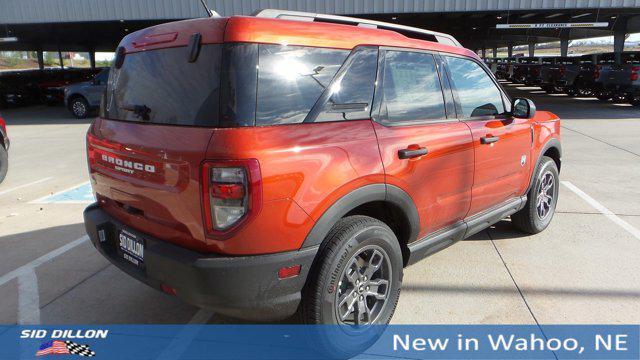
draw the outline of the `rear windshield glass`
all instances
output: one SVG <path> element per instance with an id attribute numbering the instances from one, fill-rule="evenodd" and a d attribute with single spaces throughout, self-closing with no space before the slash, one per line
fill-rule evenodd
<path id="1" fill-rule="evenodd" d="M 218 123 L 219 93 L 220 80 L 219 75 L 222 49 L 222 45 L 203 45 L 196 62 L 189 62 L 187 47 L 170 48 L 127 54 L 120 69 L 113 68 L 111 72 L 102 115 L 110 119 L 161 124 L 200 126 L 214 126 Z"/>

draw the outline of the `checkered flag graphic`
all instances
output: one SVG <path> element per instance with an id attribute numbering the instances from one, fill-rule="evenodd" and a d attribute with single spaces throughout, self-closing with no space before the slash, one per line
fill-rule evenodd
<path id="1" fill-rule="evenodd" d="M 96 353 L 90 349 L 91 348 L 87 345 L 78 344 L 74 342 L 70 341 L 65 341 L 65 343 L 68 349 L 70 354 L 74 354 L 76 355 L 88 357 L 92 357 L 96 355 Z"/>

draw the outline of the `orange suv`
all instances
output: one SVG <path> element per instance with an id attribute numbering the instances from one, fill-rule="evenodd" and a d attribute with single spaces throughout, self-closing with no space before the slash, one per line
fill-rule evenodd
<path id="1" fill-rule="evenodd" d="M 367 324 L 390 321 L 400 294 L 403 268 L 509 216 L 516 227 L 532 234 L 548 227 L 557 203 L 561 155 L 559 119 L 553 114 L 537 110 L 529 99 L 510 99 L 476 54 L 464 48 L 450 35 L 392 24 L 345 17 L 264 9 L 254 16 L 213 17 L 162 24 L 130 34 L 122 40 L 113 63 L 99 114 L 86 134 L 91 183 L 98 201 L 84 211 L 86 229 L 96 249 L 122 270 L 146 284 L 191 303 L 226 315 L 258 321 L 284 319 L 298 312 L 306 323 Z"/>

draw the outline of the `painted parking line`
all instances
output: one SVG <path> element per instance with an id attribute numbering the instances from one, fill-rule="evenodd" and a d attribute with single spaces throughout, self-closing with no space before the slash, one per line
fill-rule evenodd
<path id="1" fill-rule="evenodd" d="M 42 179 L 28 183 L 11 188 L 4 190 L 0 191 L 0 196 L 13 192 L 17 190 L 25 188 L 34 185 L 42 183 L 48 181 L 52 179 L 52 177 L 47 177 Z"/>
<path id="2" fill-rule="evenodd" d="M 33 204 L 89 204 L 95 202 L 95 198 L 92 192 L 91 186 L 89 182 L 86 182 L 43 197 L 42 197 L 31 202 Z"/>
<path id="3" fill-rule="evenodd" d="M 590 205 L 602 214 L 618 225 L 624 229 L 640 241 L 640 230 L 635 227 L 619 217 L 603 205 L 581 190 L 569 181 L 561 181 L 562 184 L 584 200 Z"/>
<path id="4" fill-rule="evenodd" d="M 32 268 L 18 277 L 18 325 L 33 325 L 40 324 L 40 303 L 38 281 L 35 269 Z"/>
<path id="5" fill-rule="evenodd" d="M 86 235 L 82 237 L 56 249 L 16 269 L 0 277 L 0 286 L 14 279 L 18 279 L 18 324 L 23 325 L 40 323 L 40 305 L 38 281 L 35 269 L 39 266 L 83 243 L 89 239 Z"/>
<path id="6" fill-rule="evenodd" d="M 82 237 L 58 248 L 10 272 L 0 276 L 0 286 L 20 276 L 27 274 L 35 268 L 68 251 L 83 243 L 90 238 L 86 235 Z"/>

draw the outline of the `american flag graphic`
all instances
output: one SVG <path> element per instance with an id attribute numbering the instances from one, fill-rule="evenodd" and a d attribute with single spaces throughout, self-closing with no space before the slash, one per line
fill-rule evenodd
<path id="1" fill-rule="evenodd" d="M 95 352 L 90 349 L 88 345 L 77 344 L 77 343 L 70 341 L 52 340 L 46 342 L 41 345 L 39 349 L 36 353 L 36 356 L 57 355 L 75 355 L 91 357 L 95 356 Z"/>

